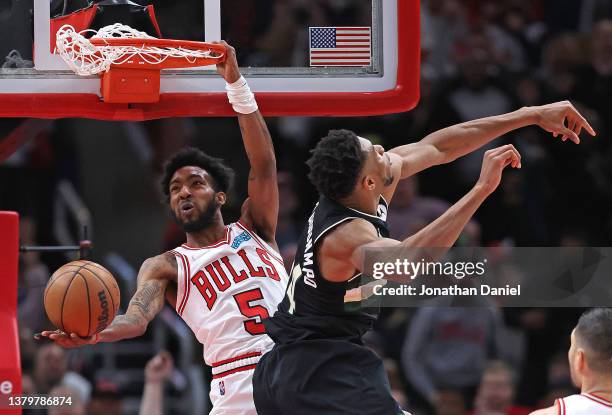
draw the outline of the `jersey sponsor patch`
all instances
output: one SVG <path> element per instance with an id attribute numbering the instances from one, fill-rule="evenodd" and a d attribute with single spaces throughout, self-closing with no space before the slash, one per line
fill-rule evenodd
<path id="1" fill-rule="evenodd" d="M 244 231 L 234 239 L 231 245 L 232 249 L 237 249 L 241 244 L 251 239 L 252 239 L 248 232 Z"/>

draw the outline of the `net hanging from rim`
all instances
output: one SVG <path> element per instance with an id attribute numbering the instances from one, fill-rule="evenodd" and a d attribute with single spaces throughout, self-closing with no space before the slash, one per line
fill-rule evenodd
<path id="1" fill-rule="evenodd" d="M 88 29 L 78 32 L 70 25 L 63 25 L 56 34 L 56 50 L 74 72 L 84 76 L 98 74 L 108 71 L 112 65 L 131 66 L 137 68 L 158 68 L 198 66 L 208 65 L 220 62 L 225 58 L 225 47 L 218 45 L 201 42 L 166 39 L 159 39 L 120 23 L 116 23 L 97 30 Z"/>

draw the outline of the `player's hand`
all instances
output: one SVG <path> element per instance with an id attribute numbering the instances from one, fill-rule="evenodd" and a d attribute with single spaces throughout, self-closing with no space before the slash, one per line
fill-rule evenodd
<path id="1" fill-rule="evenodd" d="M 554 137 L 560 136 L 563 141 L 567 140 L 568 138 L 578 145 L 581 142 L 579 136 L 583 128 L 591 135 L 595 137 L 596 133 L 586 120 L 574 107 L 569 101 L 563 101 L 536 107 L 531 107 L 531 110 L 535 112 L 537 123 L 542 129 L 552 133 Z"/>
<path id="2" fill-rule="evenodd" d="M 35 340 L 40 340 L 43 338 L 47 338 L 53 341 L 58 345 L 65 348 L 72 348 L 96 344 L 98 336 L 92 336 L 83 338 L 74 333 L 69 334 L 59 330 L 53 331 L 44 331 L 40 333 L 34 335 Z"/>
<path id="3" fill-rule="evenodd" d="M 505 145 L 500 147 L 486 151 L 484 157 L 480 177 L 477 183 L 476 187 L 486 193 L 487 195 L 491 193 L 499 186 L 503 170 L 508 166 L 515 168 L 521 168 L 521 156 L 520 154 L 513 145 Z"/>
<path id="4" fill-rule="evenodd" d="M 166 351 L 161 351 L 155 356 L 146 364 L 145 371 L 145 377 L 147 382 L 160 382 L 168 378 L 172 372 L 174 366 L 172 356 Z"/>
<path id="5" fill-rule="evenodd" d="M 226 42 L 222 40 L 220 41 L 211 42 L 214 44 L 218 44 L 223 45 L 226 49 L 226 57 L 225 61 L 216 65 L 217 71 L 225 80 L 226 82 L 231 83 L 235 82 L 239 79 L 241 75 L 239 69 L 237 61 L 235 49 Z"/>

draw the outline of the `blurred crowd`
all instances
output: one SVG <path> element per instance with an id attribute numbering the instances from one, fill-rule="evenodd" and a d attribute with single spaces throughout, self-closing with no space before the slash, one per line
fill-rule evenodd
<path id="1" fill-rule="evenodd" d="M 570 99 L 599 133 L 595 138 L 583 137 L 579 146 L 556 139 L 536 127 L 523 128 L 501 139 L 513 143 L 522 154 L 523 169 L 505 172 L 501 186 L 470 221 L 458 243 L 462 246 L 609 246 L 612 242 L 612 145 L 607 135 L 612 131 L 610 107 L 612 64 L 612 0 L 421 0 L 422 46 L 421 100 L 416 108 L 408 113 L 358 118 L 310 118 L 292 117 L 267 119 L 277 151 L 281 207 L 276 239 L 289 269 L 298 237 L 317 196 L 307 179 L 306 159 L 315 142 L 332 128 L 348 128 L 388 148 L 419 140 L 431 132 L 452 124 L 559 100 Z M 237 220 L 246 191 L 248 167 L 235 118 L 222 119 L 165 119 L 138 124 L 61 120 L 40 127 L 30 142 L 0 167 L 0 210 L 14 209 L 22 213 L 22 243 L 53 243 L 53 189 L 62 178 L 73 183 L 91 210 L 98 238 L 94 238 L 96 256 L 118 249 L 137 269 L 143 259 L 181 243 L 183 236 L 156 202 L 162 197 L 156 186 L 164 159 L 184 145 L 193 145 L 227 160 L 239 176 L 224 215 Z M 555 398 L 573 393 L 566 356 L 570 332 L 582 309 L 470 309 L 433 307 L 418 309 L 385 309 L 376 330 L 367 336 L 367 344 L 384 357 L 395 398 L 416 414 L 457 415 L 519 415 L 551 404 Z M 361 24 L 371 10 L 370 2 L 340 1 L 264 1 L 243 2 L 228 29 L 228 42 L 236 44 L 243 65 L 295 65 L 305 59 L 296 28 L 332 24 Z M 50 272 L 66 259 L 51 255 L 26 254 L 21 257 L 19 301 L 25 390 L 41 393 L 74 394 L 89 414 L 118 413 L 108 409 L 95 413 L 96 400 L 112 396 L 115 385 L 91 380 L 62 348 L 31 342 L 31 333 L 49 327 L 42 306 L 42 291 Z M 389 215 L 393 238 L 406 238 L 439 216 L 476 181 L 485 148 L 448 165 L 438 167 L 401 182 Z M 7 135 L 21 120 L 0 120 L 0 132 Z M 157 238 L 146 237 L 154 230 Z"/>
<path id="2" fill-rule="evenodd" d="M 120 415 L 125 413 L 123 401 L 126 394 L 127 385 L 117 380 L 118 376 L 95 376 L 95 368 L 86 366 L 65 349 L 51 342 L 41 345 L 35 344 L 31 330 L 23 326 L 20 330 L 20 341 L 22 365 L 22 393 L 26 395 L 48 395 L 66 400 L 66 404 L 46 409 L 26 409 L 24 413 L 55 415 Z M 173 357 L 166 351 L 161 351 L 147 362 L 143 370 L 142 397 L 138 411 L 139 415 L 160 415 L 164 413 L 164 382 L 171 377 L 174 368 Z"/>

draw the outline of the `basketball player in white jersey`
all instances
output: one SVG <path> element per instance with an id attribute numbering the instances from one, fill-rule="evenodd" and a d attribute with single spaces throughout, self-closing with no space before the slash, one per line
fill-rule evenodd
<path id="1" fill-rule="evenodd" d="M 204 361 L 212 367 L 213 374 L 210 395 L 213 406 L 211 414 L 256 415 L 252 394 L 252 373 L 261 355 L 271 349 L 273 342 L 265 333 L 262 319 L 273 315 L 284 294 L 288 279 L 275 240 L 279 204 L 274 149 L 265 121 L 259 112 L 253 95 L 239 71 L 234 49 L 222 41 L 227 49 L 227 61 L 216 68 L 226 81 L 229 101 L 237 113 L 245 148 L 251 165 L 248 184 L 248 198 L 243 205 L 239 222 L 226 225 L 221 214 L 234 173 L 221 160 L 209 156 L 196 149 L 184 149 L 166 163 L 162 186 L 174 218 L 186 233 L 186 243 L 176 249 L 145 260 L 138 274 L 137 289 L 124 315 L 117 316 L 109 327 L 89 338 L 83 339 L 74 334 L 50 331 L 41 333 L 64 347 L 73 347 L 101 342 L 111 342 L 143 335 L 148 324 L 162 308 L 166 297 L 204 346 Z"/>
<path id="2" fill-rule="evenodd" d="M 534 412 L 530 415 L 612 415 L 612 308 L 595 308 L 584 312 L 571 334 L 571 344 L 568 355 L 572 379 L 575 385 L 581 390 L 581 394 L 574 395 L 556 400 L 554 406 Z"/>

